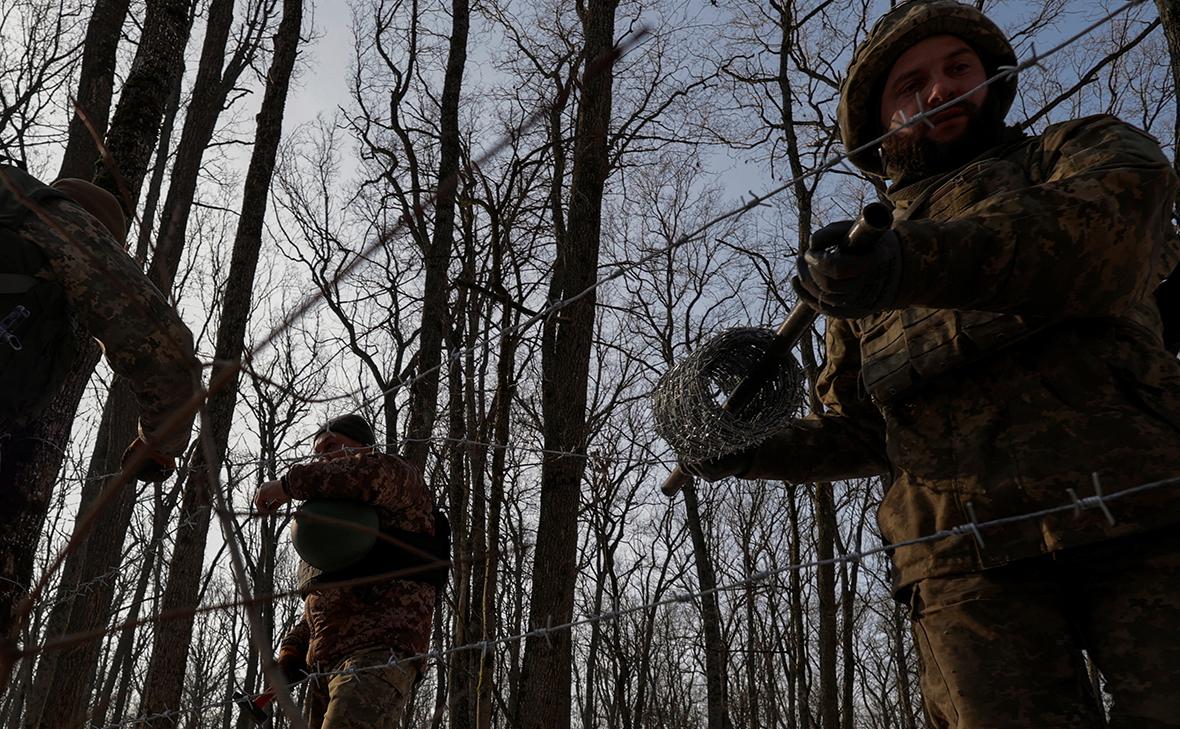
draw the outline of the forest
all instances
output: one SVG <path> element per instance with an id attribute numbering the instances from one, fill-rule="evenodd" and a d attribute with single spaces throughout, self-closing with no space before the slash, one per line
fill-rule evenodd
<path id="1" fill-rule="evenodd" d="M 256 488 L 312 456 L 310 437 L 327 418 L 354 411 L 371 420 L 385 446 L 419 468 L 453 528 L 453 568 L 436 610 L 429 656 L 402 723 L 404 729 L 916 729 L 924 724 L 916 656 L 905 608 L 892 600 L 888 558 L 874 516 L 883 487 L 878 479 L 808 484 L 727 479 L 666 497 L 658 489 L 677 457 L 653 429 L 650 395 L 661 374 L 716 333 L 737 326 L 776 326 L 797 299 L 789 283 L 801 242 L 824 223 L 853 216 L 885 188 L 844 161 L 835 109 L 852 50 L 892 2 L 883 0 L 15 0 L 0 0 L 0 151 L 39 178 L 82 177 L 116 193 L 131 224 L 127 250 L 191 328 L 209 392 L 177 475 L 157 484 L 116 483 L 124 447 L 136 436 L 137 402 L 92 341 L 84 347 L 37 432 L 45 444 L 27 477 L 43 516 L 16 537 L 37 544 L 31 601 L 0 696 L 0 726 L 12 728 L 252 727 L 230 697 L 266 686 L 262 662 L 301 614 L 288 510 L 262 516 L 250 506 Z M 1009 35 L 1023 66 L 1009 123 L 1033 134 L 1056 122 L 1105 111 L 1150 132 L 1174 160 L 1179 137 L 1180 0 L 975 0 Z M 794 352 L 809 384 L 824 361 L 822 318 Z M 279 712 L 272 727 L 304 726 Z"/>

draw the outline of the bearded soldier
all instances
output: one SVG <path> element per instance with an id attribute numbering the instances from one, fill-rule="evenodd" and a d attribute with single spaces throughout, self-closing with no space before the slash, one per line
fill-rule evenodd
<path id="1" fill-rule="evenodd" d="M 950 0 L 910 0 L 882 17 L 856 52 L 843 85 L 838 113 L 843 142 L 862 171 L 889 180 L 888 197 L 894 208 L 894 229 L 867 253 L 840 249 L 853 222 L 835 222 L 815 232 L 793 282 L 800 296 L 826 315 L 826 363 L 816 383 L 825 411 L 799 420 L 758 448 L 688 468 L 711 481 L 728 475 L 805 482 L 889 475 L 877 518 L 884 538 L 895 544 L 947 529 L 1061 506 L 1100 489 L 1107 495 L 1180 475 L 1180 363 L 1165 349 L 1154 291 L 1179 258 L 1171 218 L 1178 180 L 1156 140 L 1110 115 L 1093 116 L 1050 126 L 1040 136 L 1026 136 L 1002 123 L 1017 91 L 1013 75 L 983 87 L 982 83 L 1017 62 L 1005 35 L 976 8 Z M 1180 495 L 1165 485 L 1110 500 L 1101 508 L 1054 514 L 896 548 L 892 553 L 896 595 L 909 605 L 921 663 L 926 712 L 933 727 L 1102 727 L 1102 710 L 1088 689 L 1083 650 L 1100 670 L 1112 699 L 1109 727 L 1180 727 Z M 964 101 L 908 127 L 914 116 L 966 94 Z M 866 146 L 891 129 L 896 132 L 876 148 Z"/>

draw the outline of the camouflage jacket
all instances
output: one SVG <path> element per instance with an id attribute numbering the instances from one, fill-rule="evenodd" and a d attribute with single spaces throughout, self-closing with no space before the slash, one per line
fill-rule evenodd
<path id="1" fill-rule="evenodd" d="M 127 380 L 140 408 L 140 433 L 155 449 L 172 456 L 181 455 L 189 439 L 195 411 L 181 415 L 179 421 L 168 423 L 190 400 L 199 369 L 193 353 L 193 337 L 170 304 L 96 218 L 69 199 L 58 197 L 37 202 L 53 225 L 32 212 L 25 215 L 18 226 L 18 235 L 36 245 L 44 255 L 39 269 L 22 272 L 35 277 L 57 280 L 63 288 L 69 311 L 85 331 L 101 343 L 112 370 Z M 5 168 L 4 173 L 10 180 L 22 182 L 27 189 L 42 185 L 15 168 Z M 36 412 L 13 414 L 18 423 L 38 417 Z M 61 336 L 71 336 L 70 331 L 62 331 Z"/>
<path id="2" fill-rule="evenodd" d="M 336 588 L 315 588 L 306 596 L 303 616 L 282 641 L 279 653 L 305 654 L 308 665 L 326 670 L 360 651 L 383 648 L 400 655 L 424 653 L 428 647 L 436 595 L 435 588 L 420 582 L 393 579 L 383 582 Z M 290 469 L 283 480 L 290 497 L 300 500 L 316 497 L 352 499 L 376 506 L 381 528 L 434 533 L 433 500 L 419 472 L 398 456 L 368 452 L 298 465 Z"/>
<path id="3" fill-rule="evenodd" d="M 1106 494 L 1180 475 L 1180 363 L 1164 350 L 1153 290 L 1180 258 L 1170 217 L 1177 192 L 1177 178 L 1156 142 L 1147 135 L 1106 115 L 1050 127 L 1043 135 L 980 158 L 951 174 L 890 191 L 903 252 L 900 310 L 851 321 L 829 319 L 826 332 L 827 360 L 816 385 L 826 412 L 800 420 L 759 448 L 748 477 L 824 482 L 886 473 L 890 475 L 877 520 L 886 541 L 906 541 L 973 521 L 989 521 L 1071 503 L 1070 489 L 1081 497 L 1093 494 L 1092 475 L 1096 473 Z M 982 546 L 970 533 L 900 548 L 892 554 L 899 588 L 926 577 L 972 571 L 1073 546 L 1180 523 L 1180 489 L 1165 487 L 1109 502 L 1114 525 L 1097 509 L 1016 522 L 984 532 Z M 866 388 L 866 364 L 877 371 L 905 371 L 907 385 L 894 393 Z M 937 349 L 939 366 L 922 370 L 914 365 Z M 973 336 L 972 325 L 989 322 L 988 336 Z M 895 357 L 882 370 L 881 352 Z"/>

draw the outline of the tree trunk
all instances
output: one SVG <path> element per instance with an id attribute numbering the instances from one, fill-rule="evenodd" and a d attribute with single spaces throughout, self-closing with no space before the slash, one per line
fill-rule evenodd
<path id="1" fill-rule="evenodd" d="M 727 712 L 726 649 L 721 632 L 721 619 L 716 590 L 717 584 L 701 520 L 698 500 L 694 485 L 683 488 L 686 517 L 692 541 L 700 591 L 708 593 L 701 596 L 701 614 L 705 645 L 706 681 L 708 716 L 708 729 L 728 729 L 730 725 Z"/>
<path id="2" fill-rule="evenodd" d="M 260 251 L 262 230 L 282 127 L 286 97 L 300 39 L 303 0 L 283 0 L 283 17 L 274 39 L 274 53 L 257 122 L 255 142 L 243 190 L 242 213 L 237 227 L 215 349 L 217 362 L 234 362 L 242 355 L 253 290 L 253 285 Z M 200 571 L 209 524 L 210 487 L 206 459 L 200 449 L 185 485 L 185 503 L 167 585 L 160 606 L 161 611 L 194 605 L 198 599 Z M 142 701 L 142 713 L 151 714 L 179 706 L 184 680 L 184 669 L 193 631 L 193 617 L 170 621 L 167 630 L 157 630 Z M 213 367 L 210 383 L 225 381 L 210 397 L 208 409 L 215 454 L 219 461 L 224 458 L 237 395 L 238 373 L 224 364 Z"/>
<path id="3" fill-rule="evenodd" d="M 1169 50 L 1170 65 L 1175 101 L 1174 117 L 1173 150 L 1180 150 L 1180 104 L 1180 0 L 1155 0 Z M 1180 154 L 1174 153 L 1174 166 L 1180 173 Z"/>
<path id="4" fill-rule="evenodd" d="M 206 29 L 201 56 L 191 96 L 186 107 L 185 119 L 165 199 L 158 241 L 149 276 L 161 291 L 171 291 L 186 237 L 188 219 L 193 205 L 203 155 L 212 138 L 218 118 L 225 105 L 229 93 L 236 84 L 244 66 L 253 56 L 253 24 L 246 32 L 247 37 L 236 50 L 223 71 L 227 43 L 234 17 L 234 0 L 211 0 L 207 12 Z"/>
<path id="5" fill-rule="evenodd" d="M 565 236 L 559 236 L 549 291 L 550 300 L 566 299 L 594 284 L 598 267 L 603 189 L 609 172 L 609 125 L 612 108 L 613 65 L 605 64 L 584 78 L 575 135 L 569 211 Z M 530 629 L 567 622 L 572 615 L 576 571 L 577 515 L 585 458 L 545 454 L 542 463 L 540 509 L 534 563 Z M 593 292 L 546 320 L 542 336 L 542 408 L 545 449 L 585 454 L 587 387 L 596 298 Z M 521 705 L 529 709 L 519 717 L 523 729 L 569 729 L 571 721 L 571 637 L 568 630 L 527 638 L 522 674 Z M 585 66 L 613 52 L 613 37 L 617 0 L 589 0 L 582 8 Z"/>
<path id="6" fill-rule="evenodd" d="M 909 630 L 909 622 L 905 617 L 902 606 L 894 602 L 892 613 L 892 629 L 894 660 L 896 664 L 899 707 L 901 714 L 902 725 L 903 729 L 917 729 L 917 724 L 915 720 L 912 691 L 910 683 L 909 662 L 908 654 L 905 647 L 905 632 Z"/>
<path id="7" fill-rule="evenodd" d="M 86 117 L 99 140 L 106 133 L 112 97 L 117 45 L 121 35 L 121 31 L 131 0 L 96 0 L 88 23 L 76 95 L 74 101 L 78 108 Z M 95 175 L 95 165 L 100 155 L 94 137 L 83 121 L 72 110 L 66 149 L 57 176 L 90 179 Z"/>
<path id="8" fill-rule="evenodd" d="M 109 612 L 115 581 L 112 577 L 117 571 L 137 494 L 137 484 L 129 483 L 106 506 L 104 518 L 98 520 L 86 540 L 77 585 L 68 588 L 77 590 L 73 596 L 67 633 L 104 626 Z M 102 645 L 102 640 L 91 640 L 63 650 L 58 657 L 58 665 L 70 669 L 55 671 L 41 722 L 43 728 L 81 725 L 86 717 Z M 136 431 L 137 419 L 135 410 L 117 410 L 108 408 L 104 411 L 88 472 L 95 491 L 103 490 L 109 481 L 101 476 L 120 471 L 120 454 Z M 125 396 L 133 400 L 129 387 L 123 378 L 116 378 L 111 388 L 110 401 Z"/>
<path id="9" fill-rule="evenodd" d="M 788 679 L 788 729 L 811 729 L 809 665 L 807 636 L 804 621 L 803 591 L 800 570 L 791 570 L 789 578 L 790 590 L 791 658 L 792 670 Z M 801 531 L 797 487 L 788 483 L 788 513 L 790 536 L 788 559 L 791 564 L 799 564 L 801 560 Z"/>
<path id="10" fill-rule="evenodd" d="M 98 693 L 99 709 L 95 711 L 94 724 L 105 725 L 107 715 L 113 716 L 116 721 L 122 717 L 127 701 L 128 678 L 133 666 L 135 630 L 129 627 L 120 634 L 103 689 Z M 165 499 L 161 493 L 161 488 L 158 483 L 151 536 L 148 544 L 144 545 L 144 556 L 127 616 L 126 622 L 132 623 L 138 619 L 146 596 L 148 585 L 158 553 L 162 550 L 166 527 L 179 494 L 179 485 L 175 486 Z M 108 713 L 113 707 L 113 714 Z"/>
<path id="11" fill-rule="evenodd" d="M 820 684 L 820 729 L 840 729 L 837 653 L 839 641 L 836 598 L 836 568 L 830 563 L 817 567 L 816 587 L 818 598 L 818 641 Z M 818 483 L 813 486 L 813 502 L 817 527 L 817 560 L 830 560 L 835 556 L 836 516 L 832 487 L 829 483 Z"/>
<path id="12" fill-rule="evenodd" d="M 469 21 L 469 0 L 452 0 L 452 29 L 440 109 L 440 153 L 434 227 L 430 244 L 426 254 L 422 319 L 417 360 L 422 376 L 411 385 L 409 420 L 407 430 L 406 458 L 424 473 L 437 409 L 437 398 L 441 349 L 444 335 L 449 329 L 448 297 L 450 288 L 448 271 L 453 247 L 455 211 L 455 192 L 457 188 L 461 146 L 459 133 L 458 108 L 466 59 Z"/>
<path id="13" fill-rule="evenodd" d="M 181 72 L 192 19 L 189 0 L 158 0 L 148 3 L 141 41 L 112 119 L 106 145 L 117 168 L 113 170 L 106 161 L 100 165 L 94 179 L 95 183 L 113 193 L 119 199 L 128 221 L 134 217 L 139 194 L 158 135 L 173 80 Z"/>
<path id="14" fill-rule="evenodd" d="M 471 499 L 468 476 L 464 461 L 465 448 L 457 442 L 464 438 L 463 375 L 460 362 L 451 359 L 448 367 L 449 389 L 449 433 L 452 443 L 447 450 L 447 462 L 450 516 L 453 536 L 452 601 L 452 645 L 463 645 L 470 642 L 470 622 L 471 563 L 465 558 L 470 552 L 471 528 L 469 514 Z M 475 658 L 473 653 L 464 651 L 453 654 L 449 658 L 450 667 L 448 711 L 453 729 L 472 729 L 473 719 L 475 678 L 472 669 Z M 462 322 L 467 296 L 465 292 L 461 292 L 456 303 L 456 321 Z M 452 333 L 451 342 L 462 341 L 462 330 Z"/>

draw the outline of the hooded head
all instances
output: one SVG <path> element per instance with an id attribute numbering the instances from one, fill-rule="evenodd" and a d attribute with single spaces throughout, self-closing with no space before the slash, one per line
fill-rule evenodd
<path id="1" fill-rule="evenodd" d="M 884 134 L 881 102 L 886 80 L 897 61 L 914 46 L 937 36 L 949 36 L 959 39 L 971 49 L 981 62 L 986 78 L 994 75 L 1001 66 L 1015 66 L 1017 62 L 1014 51 L 1003 32 L 976 8 L 953 0 L 908 0 L 879 19 L 864 42 L 856 50 L 840 92 L 838 119 L 846 150 L 856 150 Z M 986 92 L 986 115 L 999 128 L 1015 96 L 1017 83 L 1013 76 L 991 83 Z M 885 161 L 877 147 L 850 153 L 850 160 L 864 171 L 882 177 L 888 176 Z"/>
<path id="2" fill-rule="evenodd" d="M 62 178 L 52 182 L 51 187 L 63 193 L 103 224 L 121 246 L 126 242 L 126 220 L 121 206 L 115 196 L 106 190 L 84 180 L 72 178 Z"/>

